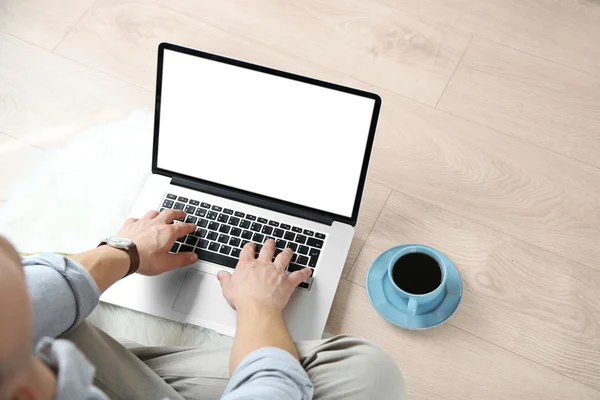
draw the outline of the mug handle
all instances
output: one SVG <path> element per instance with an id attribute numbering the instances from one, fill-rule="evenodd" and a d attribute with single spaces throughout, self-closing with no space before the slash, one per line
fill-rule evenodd
<path id="1" fill-rule="evenodd" d="M 409 298 L 407 309 L 407 313 L 413 316 L 416 314 L 416 311 L 418 303 L 416 299 L 414 298 Z"/>

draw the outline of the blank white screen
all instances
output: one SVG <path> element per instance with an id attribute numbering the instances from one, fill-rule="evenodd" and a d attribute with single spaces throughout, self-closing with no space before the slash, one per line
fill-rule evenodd
<path id="1" fill-rule="evenodd" d="M 157 167 L 163 169 L 344 216 L 351 217 L 373 112 L 375 100 L 300 82 L 173 51 L 164 50 Z"/>

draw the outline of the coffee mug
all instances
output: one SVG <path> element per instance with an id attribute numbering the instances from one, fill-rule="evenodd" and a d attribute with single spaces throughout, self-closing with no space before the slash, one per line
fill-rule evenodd
<path id="1" fill-rule="evenodd" d="M 413 316 L 417 314 L 424 314 L 432 311 L 440 305 L 446 296 L 446 290 L 447 268 L 441 256 L 431 248 L 420 245 L 406 246 L 400 250 L 392 257 L 388 266 L 388 277 L 391 282 L 394 292 L 407 302 L 406 314 Z"/>

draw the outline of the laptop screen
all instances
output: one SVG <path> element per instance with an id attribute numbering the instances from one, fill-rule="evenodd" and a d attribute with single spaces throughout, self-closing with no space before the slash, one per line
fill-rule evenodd
<path id="1" fill-rule="evenodd" d="M 171 50 L 165 48 L 163 56 L 157 162 L 157 168 L 347 217 L 352 217 L 375 106 L 374 99 Z"/>

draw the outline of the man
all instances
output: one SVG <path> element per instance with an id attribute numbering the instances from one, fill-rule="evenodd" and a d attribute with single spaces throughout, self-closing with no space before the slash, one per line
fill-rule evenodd
<path id="1" fill-rule="evenodd" d="M 221 397 L 225 399 L 320 399 L 404 399 L 405 394 L 402 374 L 394 361 L 379 348 L 365 341 L 347 336 L 293 344 L 281 314 L 297 284 L 310 275 L 305 269 L 286 276 L 284 269 L 293 254 L 289 248 L 271 262 L 275 249 L 274 241 L 267 242 L 256 260 L 254 244 L 248 243 L 242 251 L 239 263 L 233 275 L 223 271 L 218 275 L 226 300 L 238 313 L 236 336 L 231 350 L 212 351 L 190 348 L 144 347 L 127 341 L 121 344 L 85 320 L 97 304 L 101 293 L 128 273 L 131 260 L 126 252 L 106 245 L 68 258 L 53 253 L 21 259 L 10 244 L 0 236 L 0 400 L 95 399 L 212 399 Z M 139 274 L 155 275 L 195 262 L 198 257 L 193 253 L 168 254 L 175 239 L 196 230 L 194 225 L 172 222 L 185 216 L 184 211 L 166 210 L 161 213 L 150 211 L 140 220 L 128 219 L 117 235 L 134 241 L 140 256 Z"/>

